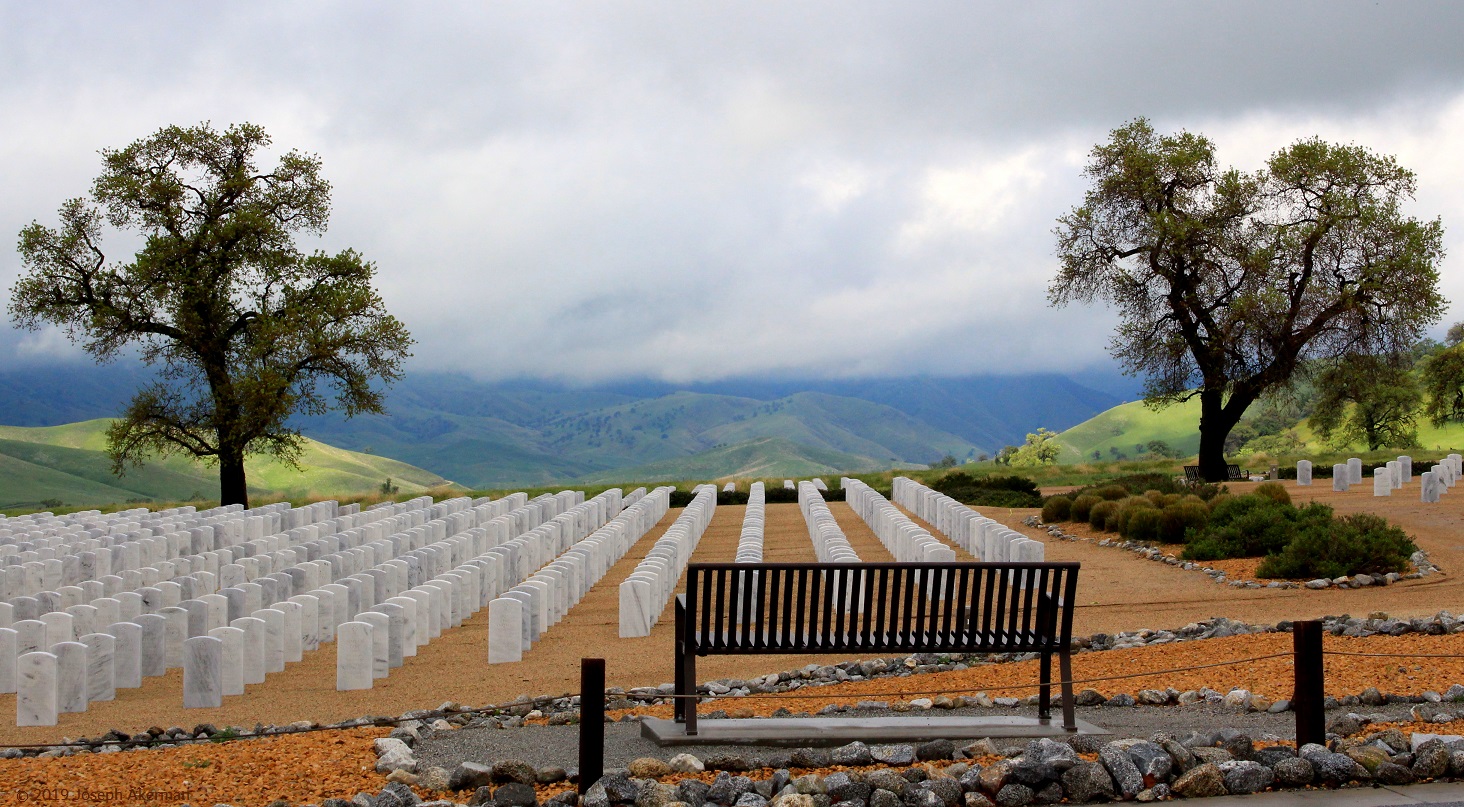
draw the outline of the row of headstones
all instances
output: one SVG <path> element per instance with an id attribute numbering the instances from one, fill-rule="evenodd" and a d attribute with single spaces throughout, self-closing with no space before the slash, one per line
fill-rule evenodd
<path id="1" fill-rule="evenodd" d="M 877 491 L 859 479 L 842 478 L 841 483 L 850 506 L 870 528 L 897 562 L 923 562 L 956 561 L 955 551 L 915 523 Z"/>
<path id="2" fill-rule="evenodd" d="M 762 561 L 765 532 L 765 485 L 761 482 L 754 482 L 750 487 L 747 505 L 735 555 L 734 562 L 743 563 L 758 563 Z"/>
<path id="3" fill-rule="evenodd" d="M 26 676 L 27 692 L 17 695 L 17 721 L 56 721 L 46 705 L 56 703 L 70 710 L 86 707 L 66 684 L 76 679 L 69 667 L 83 662 L 99 699 L 112 697 L 119 677 L 125 686 L 141 686 L 141 678 L 184 666 L 185 706 L 215 706 L 224 695 L 243 694 L 243 684 L 263 682 L 265 673 L 282 670 L 286 661 L 299 661 L 301 652 L 333 638 L 335 626 L 359 616 L 367 607 L 379 614 L 364 617 L 368 622 L 384 618 L 397 628 L 398 638 L 386 645 L 402 651 L 405 637 L 412 637 L 409 655 L 415 651 L 417 613 L 430 618 L 431 635 L 439 635 L 442 621 L 460 620 L 474 600 L 486 601 L 497 581 L 497 559 L 475 561 L 475 568 L 448 572 L 394 597 L 422 568 L 434 573 L 439 561 L 450 562 L 469 545 L 482 550 L 488 530 L 476 527 L 469 535 L 453 536 L 405 559 L 389 558 L 372 568 L 280 603 L 264 602 L 272 608 L 254 609 L 247 589 L 231 589 L 137 616 L 134 622 L 114 623 L 107 634 L 89 634 L 88 653 L 97 658 L 79 660 L 75 648 L 60 647 L 65 653 L 54 652 L 56 676 Z M 72 628 L 67 615 L 52 613 L 37 623 L 53 630 L 52 640 Z M 16 658 L 16 669 L 46 670 L 51 662 L 39 657 L 23 664 Z M 302 565 L 333 579 L 331 564 L 322 560 Z M 19 649 L 28 649 L 37 642 L 13 630 Z M 222 650 L 215 654 L 211 643 L 192 640 L 210 637 L 222 642 Z M 113 608 L 127 607 L 129 592 L 123 592 Z M 252 615 L 219 624 L 241 610 Z M 286 575 L 281 592 L 288 595 L 292 579 Z M 6 648 L 8 636 L 0 632 L 0 655 Z M 369 555 L 370 546 L 351 551 Z M 66 642 L 51 642 L 52 652 Z M 522 502 L 523 493 L 510 498 Z M 537 515 L 543 508 L 527 508 Z M 216 654 L 222 666 L 213 665 Z"/>
<path id="4" fill-rule="evenodd" d="M 163 521 L 148 519 L 128 521 L 121 527 L 85 519 L 66 528 L 73 531 L 54 535 L 32 533 L 10 536 L 9 540 L 28 539 L 17 543 L 0 546 L 0 550 L 11 550 L 0 567 L 0 600 L 12 602 L 19 598 L 116 575 L 131 583 L 125 590 L 135 590 L 138 578 L 151 570 L 156 579 L 172 579 L 206 567 L 205 553 L 252 541 L 251 533 L 240 528 L 244 522 L 258 523 L 304 511 L 313 518 L 323 513 L 334 513 L 337 506 L 332 500 L 290 510 L 287 503 L 274 504 L 265 516 L 250 516 L 253 511 L 233 510 L 185 520 L 186 514 L 176 514 Z M 347 513 L 343 518 L 355 518 L 359 514 Z M 236 554 L 253 554 L 253 550 L 242 550 Z M 46 527 L 45 532 L 60 528 Z"/>
<path id="5" fill-rule="evenodd" d="M 1464 473 L 1464 457 L 1459 454 L 1450 454 L 1435 465 L 1432 470 L 1422 474 L 1421 497 L 1422 502 L 1434 503 L 1438 502 L 1443 494 L 1456 484 Z"/>
<path id="6" fill-rule="evenodd" d="M 496 573 L 505 565 L 490 551 L 468 560 L 458 571 L 469 571 L 478 565 L 489 567 L 492 584 L 472 592 L 461 614 L 454 614 L 454 628 L 486 605 L 492 622 L 492 603 L 507 597 L 517 604 L 520 595 L 528 606 L 516 615 L 511 634 L 515 637 L 544 620 L 555 618 L 564 601 L 581 595 L 581 586 L 575 584 L 594 572 L 594 562 L 580 554 L 556 559 L 537 557 L 528 562 L 535 565 L 540 558 L 551 561 L 542 566 L 514 564 L 507 592 L 499 593 L 505 580 Z M 377 678 L 385 678 L 403 659 L 400 647 L 410 642 L 413 624 L 398 624 L 397 615 L 388 613 L 388 621 L 370 614 L 341 626 L 343 632 L 335 645 L 335 686 L 340 690 L 367 690 Z M 589 513 L 592 530 L 603 529 L 602 515 L 618 511 L 610 520 L 624 516 L 619 489 L 611 489 L 588 501 L 575 505 L 549 523 L 564 528 L 577 546 L 587 522 L 577 518 Z M 532 530 L 519 538 L 558 548 L 549 529 L 536 538 Z M 526 580 L 520 580 L 526 567 L 534 574 Z"/>
<path id="7" fill-rule="evenodd" d="M 817 487 L 811 481 L 803 481 L 798 484 L 798 504 L 806 522 L 817 560 L 822 563 L 857 563 L 861 560 L 848 541 L 831 512 Z"/>
<path id="8" fill-rule="evenodd" d="M 706 484 L 695 487 L 693 499 L 627 578 L 619 586 L 619 637 L 647 637 L 675 590 L 681 575 L 714 514 L 717 498 L 716 486 Z"/>
<path id="9" fill-rule="evenodd" d="M 4 568 L 8 589 L 34 591 L 36 595 L 20 595 L 0 605 L 0 624 L 4 624 L 131 591 L 140 591 L 166 583 L 182 588 L 177 599 L 186 599 L 236 583 L 215 580 L 233 564 L 245 566 L 249 579 L 268 574 L 303 560 L 298 547 L 287 549 L 285 536 L 269 536 L 188 556 L 166 556 L 169 549 L 180 549 L 183 536 L 163 535 L 112 548 L 85 549 L 75 555 Z M 321 513 L 323 505 L 336 506 L 332 501 L 284 511 L 287 516 L 298 511 Z M 347 514 L 332 521 L 385 518 L 389 513 L 374 515 Z M 313 540 L 308 555 L 317 555 L 323 551 Z M 193 529 L 214 535 L 214 525 Z M 56 589 L 36 591 L 37 585 Z"/>
<path id="10" fill-rule="evenodd" d="M 1042 562 L 1045 558 L 1045 545 L 985 516 L 949 496 L 933 490 L 913 479 L 897 476 L 892 483 L 892 497 L 898 503 L 932 526 L 982 562 Z"/>
<path id="11" fill-rule="evenodd" d="M 0 624 L 58 610 L 76 613 L 76 605 L 103 604 L 115 599 L 122 602 L 123 619 L 218 591 L 236 588 L 248 590 L 250 580 L 264 587 L 266 599 L 283 599 L 269 593 L 277 589 L 317 588 L 312 565 L 328 560 L 332 580 L 361 569 L 348 568 L 348 557 L 370 552 L 369 547 L 395 544 L 395 553 L 414 551 L 515 505 L 522 510 L 528 498 L 520 492 L 498 501 L 424 523 L 429 496 L 395 508 L 416 507 L 418 511 L 394 516 L 392 510 L 379 510 L 363 518 L 388 520 L 382 523 L 336 533 L 293 547 L 286 546 L 291 536 L 276 534 L 204 554 L 202 570 L 172 580 L 161 579 L 180 569 L 186 572 L 189 558 L 176 559 L 179 566 L 166 561 L 150 567 L 82 582 L 80 586 L 64 586 L 57 592 L 43 592 L 36 598 L 19 597 L 12 603 L 0 605 Z M 467 498 L 431 505 L 431 514 L 437 515 L 469 507 Z M 424 525 L 401 533 L 386 534 L 387 528 L 403 520 Z M 541 516 L 550 502 L 547 494 L 531 509 L 515 515 Z M 505 525 L 489 522 L 489 529 Z M 140 606 L 132 601 L 141 596 Z"/>
<path id="12" fill-rule="evenodd" d="M 0 629 L 0 661 L 7 661 L 5 650 L 20 650 L 14 665 L 15 675 L 18 725 L 55 725 L 58 712 L 85 710 L 88 701 L 114 699 L 116 688 L 140 687 L 144 678 L 163 674 L 168 669 L 183 666 L 185 708 L 220 706 L 224 696 L 244 694 L 244 684 L 263 682 L 266 673 L 282 671 L 287 661 L 300 661 L 303 652 L 333 638 L 336 626 L 354 618 L 397 628 L 395 640 L 386 645 L 387 663 L 415 653 L 418 636 L 439 635 L 444 621 L 459 624 L 471 601 L 489 588 L 493 563 L 439 575 L 398 597 L 397 587 L 405 583 L 412 566 L 399 559 L 389 559 L 375 567 L 315 590 L 229 620 L 230 614 L 251 605 L 247 590 L 233 589 L 187 601 L 108 626 L 105 633 L 87 633 L 81 642 L 67 641 L 72 615 L 56 612 L 16 623 L 16 629 Z M 455 548 L 482 536 L 456 536 L 443 543 Z M 123 592 L 109 609 L 103 597 L 103 611 L 126 607 L 129 592 Z M 450 558 L 449 546 L 427 547 Z M 422 614 L 426 630 L 417 632 L 418 614 Z M 431 552 L 417 560 L 430 568 Z M 29 649 L 45 641 L 50 651 Z M 83 690 L 76 684 L 79 674 L 88 682 Z M 330 564 L 321 561 L 321 570 L 328 573 Z M 375 605 L 384 589 L 386 601 Z M 376 613 L 360 614 L 367 607 Z"/>
<path id="13" fill-rule="evenodd" d="M 526 565 L 513 564 L 513 574 L 506 580 L 499 575 L 503 557 L 489 550 L 461 564 L 454 572 L 468 575 L 468 594 L 461 609 L 453 613 L 453 628 L 488 605 L 491 623 L 492 603 L 506 597 L 517 603 L 522 596 L 526 606 L 512 627 L 515 636 L 545 620 L 555 619 L 565 602 L 582 595 L 582 582 L 595 571 L 591 558 L 565 552 L 560 558 L 537 556 Z M 413 642 L 414 626 L 387 609 L 372 609 L 382 612 L 386 619 L 369 612 L 344 625 L 337 641 L 337 690 L 368 689 L 402 663 L 405 647 Z M 558 534 L 573 538 L 572 548 L 584 540 L 583 530 L 598 531 L 603 525 L 602 517 L 615 511 L 612 521 L 624 515 L 620 489 L 611 489 L 556 516 L 552 521 L 514 539 L 558 548 Z M 489 570 L 487 585 L 473 587 L 472 574 L 477 567 Z M 526 579 L 521 578 L 525 569 L 534 573 Z M 550 561 L 542 566 L 535 565 L 539 558 Z M 506 592 L 501 587 L 506 583 L 510 586 Z M 580 517 L 589 515 L 588 523 Z"/>
<path id="14" fill-rule="evenodd" d="M 509 590 L 489 603 L 488 663 L 518 662 L 547 629 L 555 624 L 595 586 L 624 554 L 660 521 L 669 508 L 670 487 L 662 487 L 646 496 L 643 488 L 637 490 L 628 504 L 614 519 L 568 549 L 557 559 L 522 585 Z M 553 574 L 556 570 L 569 572 L 568 576 L 561 578 Z M 540 604 L 549 604 L 546 612 Z"/>
<path id="15" fill-rule="evenodd" d="M 1450 454 L 1435 464 L 1433 468 L 1420 474 L 1420 501 L 1427 503 L 1438 502 L 1443 494 L 1456 483 L 1464 469 L 1464 455 Z M 1412 481 L 1412 458 L 1405 455 L 1373 469 L 1373 496 L 1388 496 Z M 1350 458 L 1347 462 L 1333 465 L 1333 491 L 1346 493 L 1352 484 L 1360 484 L 1363 478 L 1361 458 Z M 1298 485 L 1305 486 L 1312 484 L 1313 464 L 1306 459 L 1297 462 L 1297 475 Z"/>

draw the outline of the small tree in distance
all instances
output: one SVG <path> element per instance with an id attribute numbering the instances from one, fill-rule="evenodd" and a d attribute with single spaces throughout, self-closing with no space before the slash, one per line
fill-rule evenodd
<path id="1" fill-rule="evenodd" d="M 1024 444 L 1016 449 L 1011 456 L 1009 464 L 1015 467 L 1032 467 L 1055 464 L 1061 453 L 1061 445 L 1058 441 L 1058 434 L 1045 428 L 1039 428 L 1037 432 L 1027 434 Z"/>
<path id="2" fill-rule="evenodd" d="M 1314 406 L 1309 423 L 1321 439 L 1337 448 L 1363 441 L 1372 452 L 1383 448 L 1418 449 L 1417 414 L 1422 403 L 1422 397 L 1406 357 L 1370 356 L 1350 356 L 1323 371 L 1317 378 Z"/>
<path id="3" fill-rule="evenodd" d="M 1082 205 L 1060 218 L 1055 232 L 1062 267 L 1048 288 L 1052 305 L 1101 300 L 1116 308 L 1121 320 L 1109 349 L 1129 373 L 1146 376 L 1145 403 L 1156 409 L 1197 396 L 1201 399 L 1199 468 L 1208 482 L 1226 479 L 1225 440 L 1250 405 L 1264 393 L 1287 382 L 1302 363 L 1313 358 L 1332 361 L 1351 355 L 1403 353 L 1440 317 L 1445 302 L 1438 290 L 1438 265 L 1443 255 L 1443 227 L 1438 220 L 1422 221 L 1403 215 L 1400 205 L 1415 193 L 1415 176 L 1391 159 L 1360 148 L 1304 139 L 1272 155 L 1265 169 L 1249 175 L 1217 165 L 1212 142 L 1197 134 L 1160 135 L 1142 118 L 1114 131 L 1109 141 L 1095 147 L 1085 172 L 1092 182 Z"/>
<path id="4" fill-rule="evenodd" d="M 371 284 L 375 267 L 354 251 L 304 253 L 294 244 L 294 233 L 324 233 L 329 213 L 329 185 L 320 175 L 320 158 L 290 150 L 268 171 L 257 166 L 258 152 L 271 144 L 263 128 L 245 123 L 219 131 L 206 124 L 187 128 L 171 126 L 119 150 L 103 150 L 103 169 L 88 198 L 64 202 L 57 229 L 33 223 L 20 233 L 19 251 L 27 271 L 13 286 L 9 315 L 23 329 L 54 323 L 101 362 L 135 346 L 146 363 L 159 366 L 158 380 L 139 391 L 122 417 L 107 430 L 108 448 L 116 474 L 152 453 L 184 453 L 219 465 L 221 504 L 248 504 L 244 457 L 264 452 L 295 463 L 304 440 L 286 421 L 293 413 L 318 414 L 336 407 L 348 415 L 382 412 L 382 394 L 372 383 L 398 379 L 412 340 L 403 325 L 388 313 Z M 110 261 L 101 249 L 105 226 L 136 231 L 144 244 L 129 263 Z"/>

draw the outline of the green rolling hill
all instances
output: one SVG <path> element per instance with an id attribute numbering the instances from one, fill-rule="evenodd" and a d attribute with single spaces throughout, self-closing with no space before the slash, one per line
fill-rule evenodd
<path id="1" fill-rule="evenodd" d="M 1141 401 L 1120 404 L 1060 433 L 1059 440 L 1063 447 L 1060 463 L 1073 463 L 1091 459 L 1094 451 L 1099 451 L 1105 459 L 1110 457 L 1110 448 L 1116 448 L 1131 458 L 1136 456 L 1135 446 L 1157 439 L 1165 442 L 1172 448 L 1185 455 L 1198 453 L 1199 443 L 1198 425 L 1200 406 L 1197 398 L 1156 411 L 1147 408 Z"/>
<path id="2" fill-rule="evenodd" d="M 1116 448 L 1132 458 L 1137 456 L 1136 445 L 1159 439 L 1187 457 L 1198 453 L 1200 404 L 1197 398 L 1156 411 L 1146 408 L 1141 401 L 1120 404 L 1060 433 L 1058 440 L 1064 447 L 1059 462 L 1067 464 L 1091 460 L 1095 449 L 1106 459 L 1110 458 L 1109 448 Z M 1449 424 L 1437 428 L 1421 417 L 1418 424 L 1418 441 L 1423 450 L 1448 452 L 1464 445 L 1464 424 Z M 1358 453 L 1367 451 L 1365 445 L 1330 447 L 1317 438 L 1306 421 L 1302 420 L 1292 427 L 1305 445 L 1300 454 Z"/>
<path id="3" fill-rule="evenodd" d="M 141 501 L 187 501 L 217 497 L 217 472 L 192 459 L 176 456 L 150 461 L 120 477 L 113 476 L 104 449 L 108 420 L 101 419 L 50 427 L 0 427 L 0 508 L 35 506 L 46 500 L 58 500 L 67 505 L 100 505 Z M 307 439 L 298 470 L 271 458 L 257 457 L 245 461 L 251 496 L 300 498 L 371 493 L 388 477 L 405 494 L 451 484 L 437 475 L 396 460 L 349 451 Z"/>
<path id="4" fill-rule="evenodd" d="M 783 438 L 764 437 L 732 445 L 718 447 L 689 456 L 593 474 L 582 480 L 585 484 L 607 484 L 633 480 L 638 483 L 649 483 L 688 480 L 716 480 L 788 477 L 793 478 L 877 471 L 890 467 L 888 462 L 827 449 L 802 445 Z"/>

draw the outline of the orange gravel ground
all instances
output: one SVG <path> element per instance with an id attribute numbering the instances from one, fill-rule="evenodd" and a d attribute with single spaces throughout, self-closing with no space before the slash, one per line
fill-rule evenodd
<path id="1" fill-rule="evenodd" d="M 78 801 L 82 791 L 131 793 L 135 787 L 172 794 L 147 803 L 163 805 L 227 802 L 254 807 L 285 797 L 295 803 L 317 802 L 329 796 L 348 797 L 359 791 L 376 792 L 387 782 L 375 771 L 371 740 L 389 733 L 387 728 L 361 728 L 126 753 L 0 762 L 0 806 L 35 802 L 44 791 L 67 790 Z M 944 694 L 952 696 L 985 692 L 993 696 L 1023 697 L 1035 693 L 1036 661 L 979 666 L 973 669 L 816 687 L 776 698 L 731 698 L 703 703 L 702 711 L 721 708 L 751 716 L 786 708 L 795 712 L 815 712 L 830 704 L 853 705 L 862 700 L 898 701 Z M 1076 655 L 1073 673 L 1084 679 L 1289 653 L 1292 639 L 1288 634 L 1261 634 Z M 1464 679 L 1464 660 L 1417 659 L 1415 664 L 1386 658 L 1327 657 L 1327 694 L 1340 697 L 1374 686 L 1385 692 L 1412 693 L 1443 689 Z M 1077 685 L 1110 695 L 1147 688 L 1214 689 L 1223 692 L 1238 686 L 1274 699 L 1290 696 L 1291 659 L 1277 658 L 1235 665 Z M 1464 635 L 1372 637 L 1364 639 L 1326 637 L 1327 651 L 1464 655 Z M 1462 724 L 1401 725 L 1402 729 L 1446 733 L 1464 733 Z M 626 710 L 632 714 L 669 717 L 669 705 Z M 566 788 L 560 785 L 540 789 L 544 798 Z M 424 799 L 437 796 L 419 788 Z M 122 803 L 142 803 L 135 796 Z"/>
<path id="2" fill-rule="evenodd" d="M 0 743 L 53 742 L 69 737 L 97 735 L 112 727 L 134 732 L 151 725 L 252 725 L 306 719 L 327 722 L 368 714 L 395 714 L 452 700 L 472 706 L 506 701 L 518 695 L 559 693 L 577 690 L 578 659 L 589 654 L 607 658 L 610 684 L 630 687 L 672 680 L 670 612 L 646 639 L 617 638 L 618 586 L 678 514 L 674 509 L 617 564 L 595 589 L 518 664 L 486 665 L 486 611 L 435 641 L 369 692 L 334 691 L 334 646 L 327 645 L 217 709 L 182 710 L 180 670 L 79 713 L 62 715 L 59 726 L 19 728 L 0 718 Z M 1435 506 L 1418 503 L 1417 481 L 1390 498 L 1373 498 L 1369 489 L 1336 494 L 1326 486 L 1302 488 L 1286 483 L 1295 501 L 1323 500 L 1342 513 L 1374 511 L 1403 526 L 1445 573 L 1392 586 L 1357 590 L 1240 590 L 1113 548 L 1055 540 L 1020 523 L 1034 510 L 983 510 L 989 516 L 1047 544 L 1047 559 L 1082 562 L 1074 630 L 1076 634 L 1173 627 L 1219 615 L 1256 623 L 1383 611 L 1404 617 L 1462 608 L 1464 585 L 1456 571 L 1464 567 L 1464 495 L 1451 495 Z M 174 749 L 0 763 L 0 804 L 20 803 L 17 789 L 52 787 L 104 791 L 109 788 L 192 789 L 191 804 L 222 800 L 261 805 L 280 796 L 299 802 L 380 789 L 385 779 L 374 773 L 369 740 L 385 729 L 356 729 Z M 760 714 L 780 707 L 811 712 L 824 705 L 970 689 L 1017 697 L 1034 692 L 1035 662 L 982 666 L 971 670 L 823 687 L 794 699 L 740 701 Z M 1289 652 L 1289 635 L 1257 635 L 1079 655 L 1074 660 L 1075 674 L 1084 678 Z M 1353 695 L 1368 686 L 1406 694 L 1464 682 L 1462 660 L 1416 659 L 1416 663 L 1334 656 L 1327 659 L 1328 692 Z M 1088 685 L 1106 694 L 1149 688 L 1246 688 L 1274 698 L 1290 694 L 1290 659 L 1281 659 Z M 766 561 L 812 561 L 812 549 L 801 514 L 793 503 L 767 506 Z M 741 677 L 841 659 L 831 656 L 771 656 L 710 657 L 699 662 L 700 679 Z M 1464 636 L 1328 638 L 1327 647 L 1390 652 L 1464 654 Z M 734 553 L 745 507 L 721 506 L 692 559 L 729 560 Z M 856 551 L 868 561 L 889 556 L 846 504 L 829 505 Z M 0 715 L 14 714 L 14 695 L 0 695 Z M 302 770 L 309 775 L 281 777 L 279 772 Z M 1232 490 L 1248 490 L 1254 483 L 1235 483 Z"/>
<path id="3" fill-rule="evenodd" d="M 1121 676 L 1125 678 L 1076 684 L 1075 690 L 1093 688 L 1106 696 L 1148 689 L 1198 690 L 1207 687 L 1223 693 L 1239 687 L 1275 700 L 1292 696 L 1292 634 L 1270 633 L 1078 654 L 1072 658 L 1075 681 Z M 963 670 L 852 682 L 809 688 L 775 696 L 731 698 L 703 702 L 700 711 L 743 709 L 764 717 L 779 708 L 813 713 L 830 704 L 853 706 L 860 700 L 906 701 L 923 697 L 969 695 L 981 692 L 994 697 L 1025 697 L 1037 693 L 1038 661 L 981 665 Z M 1385 693 L 1414 694 L 1429 690 L 1442 692 L 1455 683 L 1464 683 L 1464 633 L 1445 636 L 1368 637 L 1364 639 L 1326 636 L 1324 642 L 1325 651 L 1419 654 L 1455 654 L 1458 659 L 1391 659 L 1327 656 L 1325 663 L 1327 695 L 1354 695 L 1371 686 Z M 669 716 L 671 706 L 656 706 L 627 710 L 634 714 Z M 1223 663 L 1227 665 L 1182 672 L 1162 672 L 1178 668 Z M 1229 664 L 1276 653 L 1284 657 Z"/>
<path id="4" fill-rule="evenodd" d="M 301 734 L 223 743 L 203 743 L 174 748 L 54 758 L 12 760 L 0 765 L 0 805 L 40 804 L 65 802 L 160 805 L 233 803 L 245 807 L 262 806 L 282 797 L 293 803 L 319 802 L 331 796 L 348 798 L 361 791 L 376 793 L 385 785 L 385 777 L 374 772 L 373 738 L 387 735 L 389 729 L 365 728 Z M 423 789 L 423 797 L 436 798 Z"/>

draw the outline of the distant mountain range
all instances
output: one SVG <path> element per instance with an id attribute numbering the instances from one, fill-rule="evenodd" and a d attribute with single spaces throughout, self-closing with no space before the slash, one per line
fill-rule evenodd
<path id="1" fill-rule="evenodd" d="M 386 415 L 344 419 L 335 415 L 299 418 L 297 424 L 306 435 L 331 445 L 399 460 L 475 489 L 532 486 L 633 475 L 650 482 L 689 469 L 682 478 L 731 476 L 737 469 L 817 467 L 819 473 L 929 464 L 948 454 L 963 461 L 1017 442 L 1040 426 L 1062 431 L 1122 401 L 1119 395 L 1055 374 L 816 381 L 737 380 L 682 386 L 642 380 L 582 387 L 536 381 L 478 382 L 460 374 L 411 373 L 388 392 Z M 147 376 L 139 366 L 120 364 L 103 366 L 73 365 L 0 371 L 0 423 L 41 426 L 116 415 Z M 777 470 L 767 475 L 802 475 L 792 470 Z"/>

